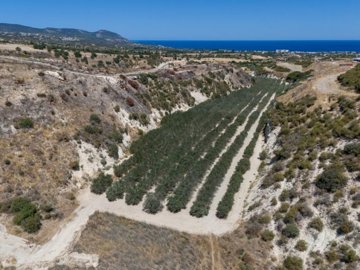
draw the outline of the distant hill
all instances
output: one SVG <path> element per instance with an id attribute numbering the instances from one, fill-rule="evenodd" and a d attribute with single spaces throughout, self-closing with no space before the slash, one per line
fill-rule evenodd
<path id="1" fill-rule="evenodd" d="M 32 42 L 68 45 L 76 46 L 77 45 L 93 46 L 112 47 L 124 47 L 133 45 L 127 39 L 116 33 L 105 30 L 101 30 L 94 32 L 90 32 L 78 29 L 58 28 L 43 28 L 43 29 L 14 24 L 0 23 L 0 39 L 15 42 Z"/>

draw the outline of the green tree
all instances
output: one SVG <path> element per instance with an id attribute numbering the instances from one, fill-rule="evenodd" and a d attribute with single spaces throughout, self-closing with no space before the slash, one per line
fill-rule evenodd
<path id="1" fill-rule="evenodd" d="M 17 121 L 17 126 L 20 128 L 26 129 L 30 129 L 34 127 L 34 123 L 33 123 L 32 119 L 28 118 L 22 118 Z"/>
<path id="2" fill-rule="evenodd" d="M 282 230 L 282 234 L 287 237 L 290 238 L 295 238 L 299 236 L 299 230 L 295 223 L 289 223 L 291 224 L 287 224 L 285 228 Z"/>
<path id="3" fill-rule="evenodd" d="M 273 240 L 275 236 L 273 232 L 267 229 L 265 230 L 261 233 L 261 239 L 266 242 L 269 242 Z"/>
<path id="4" fill-rule="evenodd" d="M 107 189 L 112 183 L 112 179 L 111 175 L 105 175 L 104 173 L 100 173 L 100 175 L 94 179 L 93 179 L 91 187 L 91 192 L 95 193 L 96 194 L 100 194 L 104 193 Z"/>
<path id="5" fill-rule="evenodd" d="M 303 268 L 303 260 L 300 258 L 296 256 L 289 256 L 284 260 L 283 265 L 286 270 L 302 270 Z"/>
<path id="6" fill-rule="evenodd" d="M 324 225 L 321 219 L 322 218 L 317 217 L 315 218 L 314 218 L 310 221 L 308 226 L 310 227 L 308 228 L 312 228 L 320 232 L 323 230 Z"/>
<path id="7" fill-rule="evenodd" d="M 303 252 L 307 250 L 307 242 L 304 240 L 300 240 L 296 243 L 295 248 L 296 249 L 299 251 Z"/>
<path id="8" fill-rule="evenodd" d="M 324 172 L 320 175 L 318 177 L 315 184 L 318 188 L 323 189 L 327 191 L 332 193 L 336 191 L 345 187 L 347 183 L 348 180 L 346 176 L 345 176 L 342 168 L 338 166 L 332 166 L 325 168 Z"/>

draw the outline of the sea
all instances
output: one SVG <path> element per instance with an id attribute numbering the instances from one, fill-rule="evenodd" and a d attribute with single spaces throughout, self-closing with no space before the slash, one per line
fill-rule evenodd
<path id="1" fill-rule="evenodd" d="M 237 41 L 233 40 L 229 41 L 183 40 L 136 40 L 133 42 L 149 45 L 155 45 L 178 49 L 203 50 L 218 50 L 241 51 L 267 51 L 286 50 L 294 52 L 351 52 L 360 53 L 360 40 L 294 40 L 288 41 L 284 40 L 280 41 Z"/>

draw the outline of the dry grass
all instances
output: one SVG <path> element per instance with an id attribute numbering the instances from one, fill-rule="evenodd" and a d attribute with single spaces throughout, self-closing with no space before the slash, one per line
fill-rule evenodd
<path id="1" fill-rule="evenodd" d="M 352 67 L 350 66 L 341 66 L 341 64 L 348 62 L 340 61 L 334 62 L 318 62 L 313 64 L 305 70 L 313 70 L 313 76 L 296 87 L 287 92 L 286 94 L 278 98 L 279 101 L 285 103 L 296 101 L 308 95 L 317 97 L 316 105 L 320 105 L 325 109 L 327 109 L 336 101 L 338 97 L 342 95 L 349 96 L 353 96 L 354 94 L 348 91 L 337 82 L 337 76 L 345 72 Z"/>
<path id="2" fill-rule="evenodd" d="M 205 241 L 202 237 L 193 236 L 183 233 L 178 233 L 174 231 L 145 224 L 108 214 L 96 213 L 89 221 L 87 227 L 83 233 L 81 239 L 75 248 L 76 252 L 93 253 L 100 255 L 100 262 L 99 269 L 203 269 L 210 269 L 211 262 L 209 242 Z"/>
<path id="3" fill-rule="evenodd" d="M 271 249 L 271 244 L 263 242 L 258 238 L 253 238 L 249 239 L 246 235 L 243 228 L 245 224 L 241 224 L 239 228 L 232 233 L 224 235 L 223 237 L 218 238 L 218 246 L 220 254 L 221 260 L 222 269 L 230 270 L 247 269 L 258 269 L 260 270 L 271 269 L 272 263 L 270 260 L 269 252 Z"/>
<path id="4" fill-rule="evenodd" d="M 69 161 L 78 159 L 77 154 L 70 142 L 59 141 L 57 137 L 57 132 L 50 128 L 41 128 L 24 131 L 19 131 L 11 137 L 4 137 L 0 138 L 0 147 L 2 154 L 0 161 L 0 201 L 4 201 L 19 196 L 26 196 L 39 205 L 50 205 L 54 207 L 57 215 L 43 222 L 43 229 L 39 234 L 35 235 L 35 241 L 42 242 L 50 237 L 49 233 L 56 225 L 60 221 L 62 216 L 66 216 L 72 212 L 76 206 L 73 201 L 65 199 L 63 195 L 59 194 L 59 190 L 67 186 L 71 177 L 71 170 Z M 8 226 L 11 232 L 19 234 L 19 231 L 15 228 Z M 29 238 L 29 235 L 22 233 L 23 237 Z M 5 223 L 12 225 L 12 222 Z M 13 217 L 8 217 L 9 221 Z"/>
<path id="5" fill-rule="evenodd" d="M 192 270 L 197 269 L 201 270 L 216 269 L 266 269 L 267 253 L 268 247 L 258 239 L 248 240 L 241 229 L 236 230 L 235 232 L 222 237 L 208 236 L 196 236 L 150 225 L 145 224 L 108 214 L 104 213 L 96 213 L 90 219 L 86 228 L 83 232 L 80 240 L 75 248 L 75 252 L 80 252 L 94 254 L 98 254 L 100 258 L 99 269 L 167 269 Z"/>

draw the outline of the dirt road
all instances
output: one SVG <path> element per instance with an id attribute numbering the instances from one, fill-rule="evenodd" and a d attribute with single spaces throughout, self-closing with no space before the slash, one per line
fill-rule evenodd
<path id="1" fill-rule="evenodd" d="M 287 103 L 292 101 L 297 100 L 307 95 L 315 96 L 317 98 L 316 103 L 326 109 L 330 106 L 330 102 L 331 98 L 336 97 L 343 95 L 348 96 L 355 95 L 352 92 L 345 89 L 338 83 L 337 78 L 340 74 L 344 73 L 348 70 L 352 68 L 352 66 L 345 66 L 341 65 L 345 61 L 330 61 L 326 62 L 321 62 L 315 63 L 309 68 L 313 70 L 312 75 L 309 79 L 298 86 L 294 88 L 289 91 L 284 95 L 279 98 L 279 101 Z"/>
<path id="2" fill-rule="evenodd" d="M 38 61 L 34 59 L 24 59 L 19 57 L 9 56 L 0 56 L 0 60 L 5 61 L 15 62 L 25 64 L 39 65 L 40 66 L 60 71 L 63 71 L 71 73 L 75 75 L 87 76 L 100 78 L 104 78 L 112 80 L 117 78 L 121 75 L 128 76 L 136 76 L 142 74 L 146 74 L 155 73 L 159 71 L 167 68 L 174 64 L 183 65 L 187 64 L 185 60 L 177 60 L 164 62 L 160 64 L 156 67 L 151 69 L 147 69 L 130 72 L 111 75 L 105 74 L 94 74 L 67 69 L 59 66 L 59 65 Z"/>

